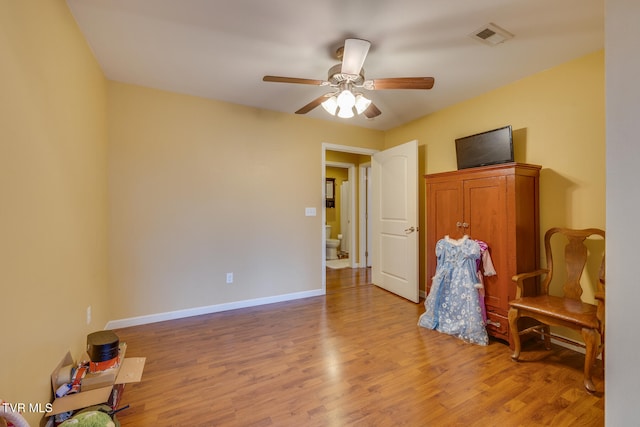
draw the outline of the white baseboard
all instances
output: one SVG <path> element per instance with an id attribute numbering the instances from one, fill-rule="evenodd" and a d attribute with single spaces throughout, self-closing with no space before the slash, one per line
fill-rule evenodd
<path id="1" fill-rule="evenodd" d="M 322 289 L 307 291 L 253 299 L 193 308 L 168 312 L 154 314 L 114 320 L 109 321 L 104 329 L 116 329 L 164 321 L 184 318 L 194 316 L 256 306 L 294 300 L 311 297 L 324 295 Z"/>
<path id="2" fill-rule="evenodd" d="M 558 340 L 557 340 L 552 337 L 551 342 L 565 348 L 567 348 L 582 354 L 586 354 L 586 348 L 582 347 Z M 602 353 L 600 353 L 597 357 L 597 359 L 602 360 Z"/>
<path id="3" fill-rule="evenodd" d="M 572 350 L 583 354 L 587 354 L 585 348 L 578 346 L 559 340 L 555 339 L 556 338 L 551 337 L 551 342 L 565 348 L 571 349 Z"/>

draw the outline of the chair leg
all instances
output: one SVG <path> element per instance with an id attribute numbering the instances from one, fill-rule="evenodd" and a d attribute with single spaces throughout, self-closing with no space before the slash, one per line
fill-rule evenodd
<path id="1" fill-rule="evenodd" d="M 596 359 L 600 343 L 600 336 L 597 330 L 594 329 L 582 328 L 582 334 L 586 347 L 584 371 L 584 385 L 588 392 L 592 393 L 596 391 L 596 389 L 593 383 L 591 372 Z"/>
<path id="2" fill-rule="evenodd" d="M 551 343 L 550 326 L 548 325 L 544 325 L 546 326 L 543 326 L 542 330 L 544 333 L 544 345 L 546 350 L 551 350 Z"/>
<path id="3" fill-rule="evenodd" d="M 513 340 L 514 350 L 511 357 L 513 361 L 518 361 L 520 355 L 521 349 L 521 342 L 519 333 L 518 326 L 519 313 L 517 309 L 510 308 L 508 312 L 508 318 L 510 329 L 511 336 Z"/>
<path id="4" fill-rule="evenodd" d="M 599 351 L 601 355 L 601 357 L 603 368 L 605 365 L 605 335 L 604 330 L 602 330 L 600 336 L 600 346 Z"/>

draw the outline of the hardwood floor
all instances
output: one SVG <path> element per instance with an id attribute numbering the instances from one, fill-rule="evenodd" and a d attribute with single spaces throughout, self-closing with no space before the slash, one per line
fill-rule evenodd
<path id="1" fill-rule="evenodd" d="M 127 385 L 121 403 L 131 407 L 117 414 L 122 426 L 493 426 L 604 426 L 604 398 L 601 392 L 590 396 L 582 387 L 583 355 L 557 346 L 552 352 L 525 347 L 521 363 L 512 362 L 508 345 L 493 340 L 485 347 L 465 343 L 453 337 L 419 327 L 416 321 L 425 308 L 422 304 L 414 304 L 370 284 L 370 272 L 366 269 L 327 270 L 327 295 L 300 300 L 121 329 L 116 332 L 128 346 L 127 356 L 147 356 L 146 368 L 141 383 Z M 599 360 L 595 374 L 596 386 L 602 391 L 602 366 Z"/>

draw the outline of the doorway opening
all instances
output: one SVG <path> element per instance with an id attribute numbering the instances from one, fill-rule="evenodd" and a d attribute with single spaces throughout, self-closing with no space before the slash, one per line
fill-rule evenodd
<path id="1" fill-rule="evenodd" d="M 339 168 L 348 170 L 345 189 L 348 194 L 347 216 L 340 225 L 332 226 L 333 230 L 340 229 L 340 233 L 332 232 L 330 237 L 337 238 L 339 233 L 343 239 L 347 234 L 347 240 L 342 248 L 342 253 L 348 253 L 348 268 L 362 268 L 371 266 L 371 259 L 368 255 L 371 250 L 367 248 L 371 240 L 367 230 L 369 230 L 367 218 L 370 184 L 369 176 L 370 172 L 370 157 L 378 150 L 322 143 L 322 189 L 323 199 L 326 199 L 326 188 L 327 168 Z M 328 208 L 326 203 L 322 203 L 322 290 L 326 294 L 327 268 L 327 255 L 326 244 L 328 219 L 338 221 L 336 211 L 327 212 Z M 341 214 L 346 213 L 340 208 Z M 346 225 L 346 230 L 341 229 Z"/>
<path id="2" fill-rule="evenodd" d="M 357 209 L 352 188 L 354 180 L 356 167 L 355 163 L 339 162 L 327 160 L 325 169 L 326 175 L 325 180 L 335 186 L 332 197 L 326 196 L 325 211 L 325 226 L 327 250 L 325 255 L 326 257 L 327 267 L 336 269 L 346 267 L 353 268 L 357 266 L 357 255 L 354 251 L 358 244 L 353 240 L 357 237 L 356 226 L 358 222 Z M 329 185 L 326 190 L 329 191 Z"/>

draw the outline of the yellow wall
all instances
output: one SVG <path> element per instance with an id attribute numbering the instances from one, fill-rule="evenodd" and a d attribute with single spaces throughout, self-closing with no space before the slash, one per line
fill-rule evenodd
<path id="1" fill-rule="evenodd" d="M 546 229 L 556 226 L 579 228 L 596 227 L 605 229 L 605 124 L 604 51 L 599 51 L 523 79 L 483 95 L 458 104 L 387 132 L 385 143 L 386 148 L 417 138 L 421 149 L 422 173 L 433 173 L 456 169 L 454 139 L 510 124 L 513 128 L 515 161 L 541 165 L 540 216 L 541 240 Z M 421 223 L 425 225 L 424 214 L 424 180 L 420 180 Z M 424 283 L 424 264 L 421 270 L 421 283 Z"/>
<path id="2" fill-rule="evenodd" d="M 49 374 L 68 350 L 78 356 L 85 345 L 87 333 L 102 329 L 110 317 L 107 288 L 107 260 L 106 81 L 63 0 L 29 1 L 0 0 L 0 201 L 0 286 L 2 341 L 0 348 L 0 398 L 12 402 L 47 403 L 51 396 Z M 42 414 L 26 413 L 30 425 L 37 425 Z M 91 304 L 93 313 L 91 325 L 86 325 L 86 309 Z"/>
<path id="3" fill-rule="evenodd" d="M 110 266 L 112 293 L 126 296 L 111 307 L 113 320 L 321 289 L 322 231 L 322 142 L 379 149 L 383 143 L 383 132 L 287 114 L 271 112 L 113 82 L 109 86 L 109 201 L 111 225 Z M 316 207 L 317 217 L 305 217 L 305 207 Z M 236 280 L 230 285 L 225 283 L 226 272 L 233 272 Z"/>

